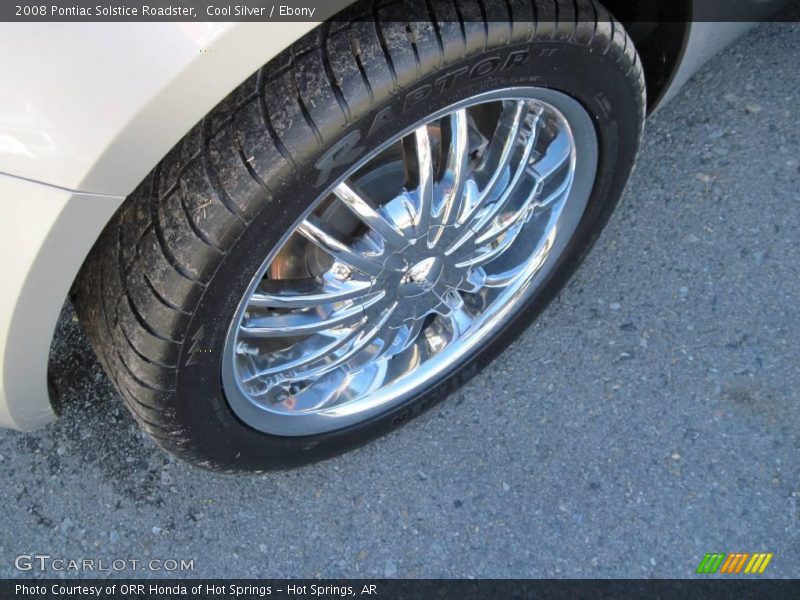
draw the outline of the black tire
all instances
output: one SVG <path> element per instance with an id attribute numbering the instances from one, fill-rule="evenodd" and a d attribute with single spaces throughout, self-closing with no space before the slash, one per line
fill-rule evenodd
<path id="1" fill-rule="evenodd" d="M 261 69 L 225 99 L 172 150 L 121 206 L 98 240 L 79 277 L 75 306 L 99 358 L 137 421 L 164 449 L 190 462 L 216 470 L 259 470 L 291 467 L 335 455 L 382 434 L 412 418 L 462 385 L 508 345 L 561 289 L 601 231 L 621 195 L 635 161 L 644 121 L 644 77 L 634 46 L 620 25 L 591 0 L 513 0 L 509 3 L 459 0 L 427 3 L 431 22 L 399 23 L 405 16 L 383 8 L 361 17 L 353 7 L 344 22 L 325 23 Z M 243 424 L 230 409 L 220 383 L 221 354 L 227 330 L 239 301 L 268 251 L 329 182 L 345 170 L 357 138 L 359 151 L 372 148 L 429 113 L 463 98 L 513 84 L 537 85 L 561 90 L 579 101 L 595 120 L 599 147 L 599 168 L 588 206 L 572 240 L 545 284 L 510 328 L 498 332 L 459 369 L 405 404 L 357 426 L 312 437 L 280 437 L 262 433 Z M 466 67 L 474 77 L 458 77 L 428 93 L 433 83 Z M 499 68 L 474 67 L 487 59 Z"/>

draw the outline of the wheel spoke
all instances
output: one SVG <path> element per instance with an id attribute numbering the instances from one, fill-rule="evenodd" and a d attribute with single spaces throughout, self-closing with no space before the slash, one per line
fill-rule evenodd
<path id="1" fill-rule="evenodd" d="M 308 240 L 341 262 L 368 275 L 376 276 L 380 273 L 384 266 L 377 254 L 373 256 L 354 250 L 324 230 L 320 225 L 319 221 L 311 215 L 298 226 L 297 231 Z"/>
<path id="2" fill-rule="evenodd" d="M 397 306 L 397 303 L 393 303 L 383 312 L 378 321 L 370 327 L 364 328 L 361 331 L 353 340 L 347 351 L 342 354 L 329 363 L 319 368 L 309 369 L 307 373 L 298 373 L 296 376 L 301 379 L 310 375 L 318 376 L 329 372 L 340 367 L 351 360 L 373 343 L 378 340 L 380 336 L 385 330 L 385 326 Z"/>
<path id="3" fill-rule="evenodd" d="M 541 190 L 541 186 L 536 186 L 528 198 L 518 210 L 504 218 L 500 219 L 499 216 L 495 221 L 497 224 L 487 230 L 475 240 L 476 245 L 482 246 L 501 236 L 523 222 L 528 220 L 535 209 L 548 207 L 560 198 L 571 188 L 572 180 L 571 174 L 561 183 L 557 189 L 550 194 L 542 201 L 536 200 L 537 193 Z"/>
<path id="4" fill-rule="evenodd" d="M 484 286 L 488 288 L 500 288 L 508 286 L 511 283 L 521 274 L 526 265 L 524 264 L 499 274 L 487 275 Z"/>
<path id="5" fill-rule="evenodd" d="M 453 337 L 451 341 L 462 337 L 473 324 L 474 322 L 474 317 L 467 311 L 465 306 L 462 301 L 460 305 L 452 310 L 446 317 L 449 328 Z"/>
<path id="6" fill-rule="evenodd" d="M 390 345 L 384 350 L 384 354 L 387 352 L 393 343 L 396 347 L 390 356 L 395 356 L 403 352 L 417 340 L 426 322 L 426 318 L 423 316 L 406 322 L 400 327 L 394 330 L 393 338 Z"/>
<path id="7" fill-rule="evenodd" d="M 483 266 L 495 260 L 508 249 L 514 242 L 524 223 L 516 223 L 506 234 L 504 238 L 496 245 L 492 246 L 483 246 L 470 258 L 457 264 L 460 267 L 467 267 L 474 268 Z"/>
<path id="8" fill-rule="evenodd" d="M 246 338 L 259 338 L 297 336 L 307 335 L 341 326 L 354 325 L 364 318 L 363 310 L 359 305 L 345 310 L 337 312 L 327 317 L 323 317 L 316 314 L 294 314 L 254 317 L 241 326 L 241 335 Z"/>
<path id="9" fill-rule="evenodd" d="M 573 146 L 569 134 L 565 132 L 561 132 L 550 144 L 541 158 L 535 162 L 531 169 L 535 174 L 537 178 L 537 185 L 541 185 L 551 176 L 561 168 L 565 163 L 571 159 Z"/>
<path id="10" fill-rule="evenodd" d="M 542 239 L 536 250 L 531 256 L 527 262 L 500 273 L 487 275 L 484 282 L 484 287 L 489 288 L 500 288 L 505 287 L 518 280 L 519 276 L 525 271 L 536 271 L 542 265 L 549 255 L 555 240 L 555 229 L 552 229 L 548 235 Z"/>
<path id="11" fill-rule="evenodd" d="M 438 227 L 431 231 L 428 242 L 429 246 L 434 246 L 441 236 L 443 228 L 457 221 L 464 208 L 464 190 L 469 164 L 469 124 L 466 110 L 462 109 L 454 112 L 450 117 L 450 124 L 451 136 L 445 172 L 443 178 L 444 187 L 442 191 L 443 197 L 441 205 L 434 216 L 435 222 L 444 227 Z"/>
<path id="12" fill-rule="evenodd" d="M 334 194 L 354 213 L 368 226 L 385 240 L 387 244 L 396 250 L 400 250 L 408 245 L 408 241 L 400 230 L 369 204 L 358 191 L 343 181 L 334 190 Z"/>
<path id="13" fill-rule="evenodd" d="M 332 398 L 336 398 L 342 390 L 342 386 L 365 367 L 374 366 L 376 358 L 385 352 L 387 343 L 391 345 L 391 332 L 388 342 L 380 337 L 386 332 L 386 324 L 396 307 L 396 302 L 386 310 L 378 322 L 371 327 L 363 330 L 351 340 L 349 347 L 343 353 L 324 365 L 299 371 L 293 374 L 293 379 L 302 380 L 312 378 L 318 382 L 323 381 L 325 385 L 315 387 L 310 394 L 302 394 L 293 398 L 292 408 L 295 412 L 299 412 L 322 408 L 328 404 Z M 382 348 L 375 354 L 371 354 L 368 361 L 352 368 L 349 366 L 379 340 Z"/>
<path id="14" fill-rule="evenodd" d="M 425 317 L 414 319 L 407 328 L 406 336 L 401 351 L 408 347 L 416 341 L 421 333 L 426 321 Z"/>
<path id="15" fill-rule="evenodd" d="M 301 336 L 324 331 L 338 327 L 351 326 L 355 325 L 365 318 L 365 308 L 372 306 L 384 297 L 385 292 L 377 292 L 366 297 L 363 302 L 340 310 L 333 311 L 327 314 L 319 314 L 319 312 L 310 312 L 270 315 L 249 315 L 243 322 L 240 328 L 241 336 L 249 338 L 290 337 Z"/>
<path id="16" fill-rule="evenodd" d="M 537 209 L 546 209 L 551 207 L 555 203 L 564 197 L 564 196 L 571 188 L 574 178 L 574 173 L 570 172 L 561 184 L 545 198 L 540 200 L 535 200 L 534 207 Z M 537 197 L 541 190 L 541 186 L 537 186 Z"/>
<path id="17" fill-rule="evenodd" d="M 486 206 L 484 210 L 473 212 L 473 221 L 468 224 L 468 228 L 462 236 L 447 250 L 451 253 L 460 248 L 471 239 L 481 236 L 486 227 L 490 225 L 497 215 L 517 193 L 528 169 L 528 163 L 536 143 L 537 138 L 538 120 L 541 113 L 541 109 L 535 115 L 530 133 L 523 148 L 516 168 L 510 180 L 501 195 L 492 203 Z M 484 204 L 479 199 L 478 204 Z"/>
<path id="18" fill-rule="evenodd" d="M 282 308 L 299 309 L 337 303 L 357 299 L 367 293 L 371 287 L 371 282 L 350 280 L 341 282 L 334 286 L 326 282 L 316 286 L 313 291 L 305 292 L 298 290 L 286 289 L 292 282 L 277 280 L 273 281 L 268 280 L 264 283 L 282 288 L 273 292 L 261 286 L 251 297 L 249 305 L 258 308 Z M 316 279 L 303 281 L 316 283 Z M 302 289 L 302 285 L 296 287 Z"/>
<path id="19" fill-rule="evenodd" d="M 292 358 L 281 357 L 280 363 L 259 370 L 243 380 L 246 383 L 259 379 L 273 378 L 278 375 L 284 375 L 286 379 L 295 377 L 298 369 L 312 365 L 329 357 L 329 355 L 350 342 L 360 333 L 361 328 L 356 327 L 351 330 L 334 338 L 326 343 L 322 336 L 313 336 L 308 339 L 317 342 L 316 346 L 310 343 L 298 344 L 292 347 Z"/>
<path id="20" fill-rule="evenodd" d="M 528 168 L 528 164 L 537 139 L 537 131 L 536 122 L 534 122 L 533 128 L 524 147 L 517 167 L 508 185 L 501 195 L 495 202 L 488 206 L 486 211 L 482 213 L 478 213 L 474 223 L 470 223 L 470 229 L 476 234 L 480 234 L 482 231 L 507 204 L 510 199 L 514 197 L 518 190 L 525 174 Z"/>
<path id="21" fill-rule="evenodd" d="M 491 201 L 499 190 L 501 179 L 510 164 L 520 131 L 529 108 L 528 103 L 523 101 L 505 102 L 503 111 L 491 143 L 481 164 L 475 171 L 490 173 L 488 179 L 473 204 L 467 208 L 461 216 L 461 222 L 465 221 Z"/>
<path id="22" fill-rule="evenodd" d="M 417 235 L 422 235 L 428 231 L 434 209 L 434 178 L 430 136 L 426 125 L 415 129 L 413 143 L 418 176 L 418 187 L 416 213 L 414 217 L 414 227 Z"/>

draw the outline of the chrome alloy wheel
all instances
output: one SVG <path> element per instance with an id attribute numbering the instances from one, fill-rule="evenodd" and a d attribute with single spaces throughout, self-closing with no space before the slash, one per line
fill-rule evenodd
<path id="1" fill-rule="evenodd" d="M 436 112 L 387 142 L 353 167 L 317 200 L 267 257 L 235 315 L 227 337 L 222 368 L 222 384 L 230 405 L 242 421 L 263 432 L 287 436 L 314 435 L 356 424 L 396 406 L 424 390 L 463 363 L 470 353 L 511 322 L 550 272 L 572 236 L 586 207 L 597 169 L 597 139 L 592 120 L 582 106 L 565 94 L 544 88 L 515 87 L 479 95 Z"/>

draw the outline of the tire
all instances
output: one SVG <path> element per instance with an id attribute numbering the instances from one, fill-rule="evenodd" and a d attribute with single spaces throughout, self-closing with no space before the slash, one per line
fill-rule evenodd
<path id="1" fill-rule="evenodd" d="M 644 121 L 645 89 L 641 64 L 622 26 L 591 0 L 540 0 L 504 3 L 458 0 L 429 3 L 426 20 L 405 25 L 389 8 L 360 18 L 357 5 L 343 22 L 323 24 L 249 78 L 185 136 L 121 206 L 96 243 L 78 278 L 75 301 L 79 317 L 101 362 L 136 420 L 162 448 L 196 465 L 220 471 L 254 471 L 293 467 L 339 454 L 387 432 L 422 412 L 464 384 L 508 345 L 562 288 L 600 233 L 622 193 L 636 158 Z M 389 409 L 342 428 L 310 435 L 278 435 L 254 428 L 233 409 L 220 378 L 231 321 L 266 256 L 303 213 L 358 158 L 427 115 L 460 101 L 509 86 L 535 86 L 561 92 L 573 99 L 590 115 L 597 141 L 597 171 L 580 219 L 546 278 L 509 320 L 494 330 L 457 365 Z"/>

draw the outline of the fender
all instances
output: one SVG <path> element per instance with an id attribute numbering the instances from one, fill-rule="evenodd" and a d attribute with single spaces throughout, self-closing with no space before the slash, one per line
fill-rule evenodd
<path id="1" fill-rule="evenodd" d="M 225 96 L 286 47 L 319 24 L 312 22 L 272 23 L 210 23 L 176 22 L 166 23 L 70 23 L 49 24 L 7 23 L 0 25 L 0 53 L 5 56 L 21 56 L 24 60 L 0 60 L 0 81 L 9 82 L 0 87 L 0 172 L 71 190 L 114 196 L 127 196 L 170 149 Z"/>

